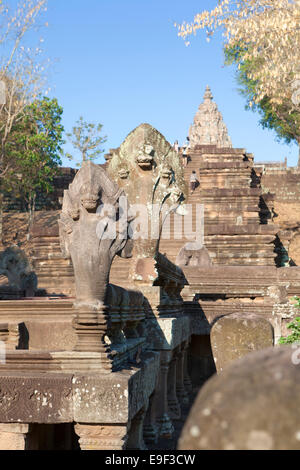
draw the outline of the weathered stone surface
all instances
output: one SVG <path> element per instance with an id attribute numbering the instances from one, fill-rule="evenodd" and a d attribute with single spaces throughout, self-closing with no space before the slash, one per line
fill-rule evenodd
<path id="1" fill-rule="evenodd" d="M 47 376 L 45 374 L 23 373 L 11 373 L 1 372 L 0 379 L 0 423 L 52 423 L 73 422 L 72 376 L 63 374 Z"/>
<path id="2" fill-rule="evenodd" d="M 286 336 L 286 326 L 297 314 L 297 310 L 293 304 L 295 303 L 291 298 L 299 293 L 300 271 L 299 267 L 281 268 L 262 266 L 255 267 L 235 266 L 214 266 L 209 269 L 201 268 L 183 267 L 188 284 L 181 293 L 185 303 L 185 312 L 191 317 L 191 331 L 197 335 L 209 335 L 211 327 L 220 316 L 229 315 L 233 313 L 240 314 L 244 312 L 249 312 L 262 317 L 269 321 L 274 329 L 274 337 L 276 345 L 280 336 Z"/>
<path id="3" fill-rule="evenodd" d="M 194 119 L 194 123 L 190 128 L 189 135 L 191 147 L 195 147 L 197 145 L 215 145 L 219 147 L 232 147 L 231 139 L 229 138 L 227 128 L 224 122 L 221 114 L 218 110 L 216 103 L 213 102 L 213 97 L 209 86 L 207 86 L 204 96 L 204 101 L 200 105 Z"/>
<path id="4" fill-rule="evenodd" d="M 166 206 L 178 207 L 183 199 L 186 192 L 183 171 L 178 155 L 164 137 L 158 131 L 148 124 L 141 124 L 129 134 L 118 150 L 113 151 L 107 170 L 111 176 L 125 192 L 131 205 L 143 205 L 144 212 L 139 215 L 139 221 L 142 221 L 145 228 L 145 233 L 140 229 L 133 227 L 136 232 L 134 243 L 134 252 L 141 257 L 152 257 L 158 252 L 160 235 L 165 215 L 163 211 Z M 138 231 L 142 236 L 138 238 Z"/>
<path id="5" fill-rule="evenodd" d="M 112 178 L 116 179 L 133 203 L 156 202 L 163 201 L 162 196 L 172 195 L 165 200 L 168 202 L 177 195 L 177 185 L 182 193 L 189 183 L 190 171 L 195 170 L 200 180 L 200 186 L 187 201 L 191 206 L 194 218 L 197 204 L 204 204 L 204 227 L 205 231 L 204 242 L 213 264 L 256 266 L 275 265 L 275 235 L 278 229 L 272 222 L 272 215 L 267 206 L 272 199 L 268 194 L 268 204 L 263 203 L 260 182 L 253 173 L 253 155 L 246 153 L 245 149 L 219 148 L 212 145 L 199 145 L 190 150 L 190 160 L 185 172 L 185 185 L 183 181 L 183 173 L 177 153 L 172 150 L 161 134 L 145 123 L 135 129 L 118 149 L 112 151 L 107 166 Z M 38 226 L 40 223 L 40 237 L 36 237 L 38 229 L 32 235 L 36 253 L 35 268 L 38 274 L 41 287 L 46 287 L 51 292 L 65 292 L 69 295 L 72 291 L 73 275 L 71 261 L 59 259 L 58 254 L 57 238 L 45 235 L 52 234 L 51 215 L 49 212 L 43 223 L 43 217 L 38 216 Z M 171 214 L 171 239 L 160 239 L 160 251 L 166 254 L 171 261 L 176 262 L 176 258 L 183 246 L 194 238 L 189 239 L 183 233 L 178 234 L 173 226 L 173 218 Z M 113 262 L 110 279 L 113 283 L 127 287 L 130 274 L 130 265 L 126 260 L 116 257 Z M 141 253 L 151 256 L 158 249 L 157 240 L 153 242 L 137 240 Z M 176 182 L 172 182 L 161 169 L 165 161 L 173 167 Z M 55 285 L 55 278 L 59 275 L 61 281 L 60 286 Z M 153 149 L 147 157 L 148 143 Z M 142 149 L 146 152 L 143 158 Z"/>
<path id="6" fill-rule="evenodd" d="M 220 375 L 212 377 L 204 386 L 198 396 L 183 430 L 179 443 L 179 450 L 300 450 L 300 390 L 299 349 L 283 346 L 255 352 L 236 362 Z"/>
<path id="7" fill-rule="evenodd" d="M 116 236 L 116 240 L 111 237 L 106 237 L 106 232 L 110 227 L 106 221 L 107 215 L 96 212 L 100 205 L 109 204 L 113 206 L 116 215 L 119 205 L 119 200 L 121 196 L 125 197 L 124 193 L 108 176 L 102 168 L 90 162 L 86 162 L 78 172 L 68 191 L 65 191 L 62 211 L 60 219 L 60 234 L 62 251 L 65 256 L 72 259 L 75 274 L 76 292 L 76 301 L 77 305 L 95 306 L 104 301 L 111 263 L 115 255 L 123 250 L 127 242 L 127 217 L 123 222 L 124 226 L 118 228 L 124 237 Z"/>
<path id="8" fill-rule="evenodd" d="M 33 297 L 37 288 L 37 276 L 33 271 L 29 261 L 25 253 L 18 246 L 14 246 L 6 249 L 0 255 L 0 274 L 7 276 L 9 282 L 11 286 L 17 288 L 26 297 Z"/>
<path id="9" fill-rule="evenodd" d="M 273 345 L 274 337 L 273 327 L 265 318 L 249 313 L 243 313 L 224 316 L 215 322 L 211 330 L 211 342 L 214 359 L 218 373 L 222 372 L 228 367 L 231 362 L 244 356 L 251 352 L 269 347 Z"/>
<path id="10" fill-rule="evenodd" d="M 200 184 L 198 188 L 189 196 L 186 206 L 193 219 L 193 226 L 199 216 L 200 204 L 204 205 L 204 244 L 209 253 L 213 265 L 271 265 L 275 266 L 276 253 L 275 248 L 276 237 L 279 227 L 275 226 L 272 219 L 272 212 L 264 201 L 262 195 L 262 191 L 254 177 L 253 166 L 253 155 L 246 153 L 245 149 L 218 148 L 213 145 L 197 145 L 189 150 L 189 161 L 185 171 L 185 178 L 188 183 L 192 171 L 195 171 Z M 182 217 L 182 224 L 178 223 L 178 215 L 170 214 L 171 238 L 167 240 L 162 239 L 160 243 L 161 251 L 167 253 L 169 258 L 174 261 L 186 243 L 195 241 L 195 228 L 180 229 L 184 226 L 184 217 Z M 270 203 L 272 199 L 270 194 Z"/>
<path id="11" fill-rule="evenodd" d="M 21 451 L 26 449 L 26 437 L 31 427 L 27 424 L 0 424 L 0 450 L 17 450 Z"/>
<path id="12" fill-rule="evenodd" d="M 276 194 L 275 200 L 270 202 L 266 198 L 266 205 L 273 210 L 276 223 L 281 227 L 278 233 L 278 242 L 276 248 L 278 256 L 276 261 L 278 266 L 292 266 L 300 264 L 300 222 L 299 213 L 300 205 L 299 201 L 300 189 L 300 167 L 287 167 L 287 161 L 274 163 L 255 164 L 255 171 L 263 189 L 265 198 L 270 192 Z"/>
<path id="13" fill-rule="evenodd" d="M 75 431 L 79 438 L 80 449 L 85 451 L 96 450 L 123 450 L 126 444 L 127 438 L 127 425 L 125 422 L 123 426 L 119 425 L 101 425 L 75 424 Z"/>
<path id="14" fill-rule="evenodd" d="M 134 417 L 145 404 L 153 392 L 155 388 L 159 365 L 159 354 L 152 353 L 142 357 L 142 366 L 139 368 L 133 367 L 130 371 L 126 370 L 103 376 L 81 375 L 75 375 L 73 379 L 74 407 L 74 421 L 84 423 L 126 423 Z"/>
<path id="15" fill-rule="evenodd" d="M 170 364 L 172 357 L 172 350 L 163 350 L 160 354 L 160 364 L 158 380 L 153 400 L 154 400 L 154 403 L 158 436 L 165 438 L 171 438 L 174 432 L 174 427 L 169 415 L 168 392 L 168 375 Z M 170 394 L 170 388 L 169 391 Z"/>
<path id="16" fill-rule="evenodd" d="M 196 170 L 201 183 L 190 199 L 193 215 L 199 210 L 198 203 L 205 206 L 205 249 L 189 250 L 186 241 L 193 243 L 193 238 L 182 241 L 175 229 L 171 238 L 159 242 L 164 255 L 159 254 L 157 240 L 136 241 L 132 262 L 119 258 L 115 259 L 110 279 L 119 285 L 108 284 L 109 266 L 115 254 L 131 255 L 130 250 L 116 239 L 105 245 L 104 239 L 94 236 L 101 217 L 96 212 L 97 204 L 108 202 L 118 209 L 122 190 L 105 174 L 104 167 L 88 164 L 79 172 L 66 195 L 61 218 L 62 244 L 68 259 L 64 260 L 59 253 L 57 211 L 37 215 L 37 223 L 31 234 L 35 251 L 34 260 L 42 287 L 56 294 L 73 295 L 74 273 L 70 256 L 74 263 L 77 286 L 77 317 L 72 327 L 72 301 L 41 300 L 1 303 L 0 312 L 3 322 L 0 339 L 7 342 L 12 322 L 23 327 L 19 341 L 30 351 L 7 351 L 6 364 L 1 365 L 1 376 L 33 379 L 35 385 L 33 401 L 37 390 L 36 406 L 20 417 L 30 416 L 37 423 L 55 423 L 76 421 L 81 448 L 122 449 L 128 439 L 130 448 L 143 448 L 142 426 L 150 398 L 151 406 L 145 425 L 147 439 L 153 442 L 159 437 L 171 437 L 174 427 L 171 420 L 181 417 L 180 409 L 187 401 L 190 383 L 187 373 L 187 347 L 192 333 L 192 354 L 189 358 L 195 385 L 201 385 L 214 372 L 209 337 L 213 325 L 212 339 L 221 323 L 231 322 L 237 312 L 237 331 L 230 328 L 215 342 L 226 349 L 222 359 L 230 354 L 235 357 L 264 344 L 272 335 L 272 322 L 277 340 L 294 312 L 288 298 L 299 291 L 300 275 L 292 269 L 288 274 L 267 265 L 274 265 L 274 235 L 277 229 L 272 222 L 272 195 L 263 196 L 258 179 L 253 173 L 253 156 L 242 149 L 222 148 L 212 145 L 195 145 L 190 151 L 190 161 L 183 175 L 179 157 L 159 132 L 144 123 L 131 133 L 119 149 L 112 151 L 107 164 L 112 179 L 116 179 L 131 203 L 147 204 L 147 217 L 154 215 L 149 209 L 152 203 L 157 204 L 161 216 L 166 202 L 181 204 L 191 171 Z M 72 411 L 58 406 L 61 422 L 48 409 L 52 403 L 47 394 L 51 387 L 50 381 L 44 390 L 35 375 L 42 370 L 45 381 L 58 375 L 72 377 Z M 16 401 L 13 392 L 19 392 L 20 382 L 8 392 L 4 390 L 1 404 Z M 188 283 L 184 291 L 187 315 L 183 315 L 182 288 L 187 283 L 181 269 L 173 264 L 179 252 L 177 262 L 183 265 Z M 239 315 L 245 312 L 259 314 L 258 318 L 248 316 L 246 326 Z M 145 357 L 144 347 L 157 351 Z M 17 419 L 14 411 L 4 419 Z M 129 216 L 121 230 L 132 220 Z M 143 294 L 133 290 L 138 286 Z M 205 99 L 210 101 L 209 90 Z"/>
<path id="17" fill-rule="evenodd" d="M 19 325 L 19 349 L 52 350 L 72 350 L 76 342 L 76 336 L 72 324 L 73 317 L 75 313 L 72 300 L 68 299 L 63 300 L 44 298 L 35 298 L 35 299 L 8 301 L 1 301 L 0 306 L 0 318 L 5 318 L 11 327 L 11 332 L 9 342 L 16 341 L 17 343 L 16 332 L 14 333 L 13 325 Z"/>
<path id="18" fill-rule="evenodd" d="M 195 266 L 203 268 L 208 268 L 212 266 L 212 262 L 207 249 L 203 246 L 199 246 L 198 249 L 193 246 L 189 246 L 193 244 L 186 244 L 180 251 L 176 259 L 176 264 L 179 266 Z"/>
<path id="19" fill-rule="evenodd" d="M 113 373 L 102 377 L 91 377 L 88 375 L 74 376 L 73 381 L 74 405 L 74 419 L 76 422 L 89 423 L 126 423 L 128 420 L 128 381 L 130 378 L 130 374 Z"/>
<path id="20" fill-rule="evenodd" d="M 72 319 L 71 315 L 69 321 L 42 321 L 33 319 L 25 324 L 26 331 L 24 334 L 28 335 L 28 345 L 31 349 L 42 350 L 50 350 L 54 351 L 65 350 L 72 350 L 76 343 L 76 335 L 74 330 L 72 327 Z"/>
<path id="21" fill-rule="evenodd" d="M 211 348 L 210 338 L 209 334 L 193 334 L 191 338 L 191 343 L 189 353 L 190 373 L 193 385 L 196 386 L 202 386 L 211 376 L 215 374 L 216 370 Z"/>
<path id="22" fill-rule="evenodd" d="M 147 321 L 148 341 L 150 348 L 156 350 L 172 350 L 174 349 L 189 338 L 191 333 L 190 330 L 190 319 L 186 316 L 178 318 L 160 318 Z"/>
<path id="23" fill-rule="evenodd" d="M 104 373 L 108 371 L 103 369 L 103 363 L 107 358 L 106 352 L 71 351 L 57 351 L 51 352 L 46 350 L 42 351 L 30 350 L 32 351 L 25 350 L 7 350 L 4 363 L 0 364 L 0 370 L 3 371 L 19 372 L 23 371 L 28 373 L 33 372 L 44 372 L 50 373 L 63 372 L 67 373 L 78 372 L 76 373 L 93 372 Z"/>
<path id="24" fill-rule="evenodd" d="M 11 350 L 17 349 L 20 345 L 20 333 L 21 325 L 17 323 L 13 323 L 9 322 L 10 323 L 0 323 L 0 341 L 4 342 L 5 344 L 5 349 L 8 350 L 13 349 Z M 3 355 L 3 351 L 1 350 L 1 351 Z"/>
<path id="25" fill-rule="evenodd" d="M 78 339 L 75 349 L 79 351 L 94 351 L 102 354 L 103 369 L 109 371 L 113 365 L 108 343 L 104 340 L 107 333 L 108 312 L 109 308 L 105 304 L 111 265 L 113 258 L 122 252 L 128 241 L 128 214 L 118 218 L 117 214 L 120 210 L 120 199 L 127 201 L 124 192 L 109 177 L 105 170 L 89 161 L 84 163 L 69 188 L 64 194 L 63 206 L 59 224 L 61 245 L 62 251 L 66 258 L 71 258 L 74 269 L 76 289 L 76 300 L 74 304 L 77 314 L 74 320 L 74 326 Z M 131 255 L 126 251 L 126 256 Z"/>
<path id="26" fill-rule="evenodd" d="M 62 372 L 58 374 L 49 368 L 47 376 L 45 373 L 47 369 L 44 364 L 44 373 L 37 373 L 32 371 L 8 372 L 1 371 L 0 384 L 0 423 L 58 423 L 62 422 L 103 423 L 111 424 L 129 422 L 147 404 L 150 396 L 154 391 L 156 384 L 159 366 L 159 354 L 154 352 L 141 355 L 140 365 L 124 371 L 111 374 L 103 374 L 99 371 L 88 370 L 88 360 L 85 369 L 80 373 L 72 374 L 71 369 L 68 374 Z M 20 358 L 18 363 L 22 366 Z M 91 364 L 92 358 L 88 358 Z M 77 361 L 80 359 L 78 354 Z"/>
<path id="27" fill-rule="evenodd" d="M 127 243 L 130 216 L 117 220 L 117 231 L 123 237 L 104 237 L 108 225 L 107 221 L 97 209 L 102 204 L 111 204 L 120 216 L 120 197 L 125 195 L 101 168 L 88 162 L 79 171 L 65 196 L 59 224 L 62 250 L 66 257 L 72 260 L 74 276 L 69 275 L 69 281 L 75 278 L 76 288 L 76 300 L 71 309 L 71 299 L 63 302 L 55 300 L 21 302 L 15 306 L 8 302 L 3 307 L 5 315 L 23 320 L 24 330 L 27 334 L 27 350 L 8 351 L 0 368 L 5 380 L 0 380 L 1 386 L 13 378 L 15 385 L 11 390 L 4 390 L 5 410 L 17 399 L 16 409 L 8 410 L 2 421 L 12 423 L 16 415 L 21 422 L 49 424 L 77 422 L 76 429 L 82 449 L 123 449 L 127 440 L 129 448 L 144 448 L 142 429 L 150 397 L 165 405 L 164 411 L 156 407 L 153 422 L 159 429 L 157 436 L 172 435 L 173 426 L 168 415 L 167 385 L 168 365 L 164 360 L 165 346 L 167 358 L 172 357 L 172 351 L 176 346 L 177 371 L 174 391 L 182 401 L 186 399 L 185 385 L 190 386 L 186 364 L 186 350 L 190 335 L 189 320 L 182 316 L 183 306 L 180 294 L 185 282 L 183 272 L 155 249 L 155 257 L 144 257 L 151 252 L 136 251 L 132 270 L 133 274 L 125 288 L 108 283 L 112 259 L 124 249 Z M 169 145 L 157 131 L 147 125 L 138 130 L 126 142 L 133 153 L 136 172 L 153 170 L 148 181 L 151 188 L 145 198 L 146 203 L 152 202 L 162 208 L 165 198 L 179 203 L 182 195 L 175 184 L 174 169 L 166 165 L 173 161 L 175 168 L 178 164 Z M 157 352 L 150 341 L 147 346 L 144 335 L 150 335 L 146 319 L 155 323 L 158 315 L 169 318 L 172 314 L 175 325 L 164 325 L 165 329 L 157 341 Z M 73 382 L 68 392 L 56 385 L 57 401 L 64 399 L 67 393 L 68 402 L 65 407 L 52 403 L 52 383 L 58 377 L 66 377 Z M 51 266 L 53 275 L 61 260 L 55 250 L 47 253 L 47 241 L 40 246 L 39 261 L 45 266 L 51 258 L 57 260 Z M 18 381 L 25 377 L 33 387 L 32 408 L 27 404 L 26 383 L 22 381 L 23 391 Z M 47 235 L 47 224 L 43 223 L 33 231 L 34 239 Z M 55 216 L 48 228 L 52 239 L 57 237 Z M 135 281 L 149 294 L 149 299 L 134 289 Z M 42 338 L 50 327 L 56 325 L 43 343 Z M 70 334 L 70 325 L 75 332 L 76 342 L 74 347 L 74 335 Z M 23 398 L 25 409 L 21 408 L 19 397 Z M 161 363 L 164 371 L 160 375 Z M 40 376 L 47 382 L 41 383 Z M 62 345 L 68 349 L 61 351 Z M 66 266 L 62 263 L 62 271 Z"/>

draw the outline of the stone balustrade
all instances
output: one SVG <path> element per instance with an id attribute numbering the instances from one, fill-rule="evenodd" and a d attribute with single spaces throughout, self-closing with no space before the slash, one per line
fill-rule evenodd
<path id="1" fill-rule="evenodd" d="M 96 207 L 101 203 L 111 203 L 118 210 L 120 196 L 129 197 L 130 203 L 155 201 L 162 208 L 166 195 L 178 202 L 178 196 L 184 194 L 183 173 L 177 168 L 178 158 L 159 133 L 148 125 L 142 125 L 130 134 L 121 147 L 113 152 L 109 160 L 110 176 L 100 167 L 88 163 L 80 170 L 65 196 L 59 223 L 61 243 L 65 259 L 59 254 L 57 214 L 50 214 L 33 228 L 32 239 L 37 251 L 34 261 L 41 288 L 47 290 L 47 297 L 0 302 L 0 340 L 5 346 L 5 361 L 0 361 L 0 447 L 38 449 L 43 448 L 39 426 L 50 426 L 55 437 L 59 426 L 66 426 L 67 437 L 65 446 L 107 450 L 155 448 L 162 439 L 172 439 L 178 425 L 183 419 L 196 391 L 216 370 L 214 358 L 222 354 L 219 330 L 229 324 L 242 325 L 232 336 L 237 343 L 241 335 L 246 338 L 240 354 L 249 349 L 244 321 L 252 321 L 254 339 L 256 325 L 266 324 L 269 332 L 268 342 L 286 333 L 286 325 L 296 313 L 290 298 L 299 292 L 300 284 L 299 268 L 278 269 L 271 265 L 274 259 L 273 242 L 275 226 L 268 224 L 268 213 L 262 214 L 261 189 L 248 186 L 246 191 L 237 185 L 239 175 L 246 180 L 251 176 L 253 157 L 241 149 L 202 147 L 194 148 L 195 166 L 198 155 L 203 157 L 199 166 L 205 183 L 200 193 L 207 208 L 209 218 L 204 235 L 213 261 L 223 264 L 230 258 L 232 266 L 215 266 L 210 262 L 201 268 L 201 263 L 179 266 L 173 263 L 178 251 L 167 257 L 176 240 L 158 242 L 138 240 L 130 251 L 128 238 L 107 240 L 96 231 L 100 218 Z M 205 187 L 211 177 L 212 171 L 219 187 L 210 190 Z M 266 266 L 244 266 L 259 262 Z M 114 173 L 120 187 L 111 180 Z"/>
<path id="2" fill-rule="evenodd" d="M 97 198 L 113 200 L 116 205 L 121 194 L 117 186 L 109 180 L 103 169 L 89 163 L 80 170 L 65 197 L 60 223 L 62 248 L 67 258 L 71 257 L 74 270 L 76 289 L 75 299 L 52 296 L 25 300 L 3 301 L 0 306 L 0 317 L 2 322 L 1 337 L 8 347 L 13 323 L 19 333 L 18 342 L 22 349 L 6 348 L 4 361 L 0 365 L 0 384 L 2 403 L 0 414 L 0 438 L 3 446 L 33 449 L 43 447 L 37 426 L 50 425 L 55 436 L 55 426 L 70 424 L 73 434 L 69 436 L 69 442 L 77 441 L 82 449 L 143 449 L 147 444 L 154 445 L 162 438 L 172 438 L 174 431 L 173 420 L 180 419 L 187 404 L 191 384 L 188 376 L 187 353 L 191 335 L 189 318 L 185 315 L 181 295 L 185 280 L 182 270 L 157 251 L 154 258 L 136 257 L 128 261 L 130 274 L 126 287 L 108 283 L 112 259 L 125 247 L 127 241 L 97 239 L 96 227 L 99 220 L 95 212 Z M 178 406 L 178 416 L 172 413 L 175 402 Z"/>

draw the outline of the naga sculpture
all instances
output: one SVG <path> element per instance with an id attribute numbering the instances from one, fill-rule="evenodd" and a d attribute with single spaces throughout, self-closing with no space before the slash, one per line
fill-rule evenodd
<path id="1" fill-rule="evenodd" d="M 64 256 L 72 259 L 75 277 L 76 291 L 76 299 L 74 306 L 77 313 L 74 323 L 78 339 L 76 351 L 86 351 L 103 352 L 104 363 L 109 349 L 104 338 L 107 332 L 108 306 L 105 304 L 106 300 L 110 269 L 113 258 L 118 254 L 121 256 L 130 257 L 130 253 L 127 236 L 128 222 L 127 214 L 120 215 L 120 199 L 126 197 L 123 191 L 109 177 L 103 168 L 89 161 L 84 163 L 69 188 L 64 193 L 63 205 L 59 223 L 61 247 Z M 106 368 L 110 367 L 108 360 Z"/>
<path id="2" fill-rule="evenodd" d="M 195 242 L 191 242 L 184 245 L 181 249 L 176 259 L 176 265 L 183 267 L 183 266 L 187 266 L 203 268 L 206 267 L 208 268 L 212 266 L 212 261 L 207 248 L 200 243 Z"/>
<path id="3" fill-rule="evenodd" d="M 26 297 L 33 297 L 37 289 L 37 276 L 31 268 L 30 264 L 26 255 L 18 246 L 13 246 L 5 249 L 0 255 L 0 274 L 7 277 L 10 285 L 16 288 L 24 293 Z"/>
<path id="4" fill-rule="evenodd" d="M 148 124 L 142 124 L 130 133 L 119 148 L 111 151 L 108 160 L 108 172 L 124 190 L 131 205 L 143 207 L 144 211 L 145 225 L 147 233 L 144 239 L 137 237 L 134 242 L 135 253 L 139 256 L 154 256 L 158 252 L 161 230 L 169 208 L 175 210 L 185 198 L 186 188 L 182 166 L 178 155 L 160 132 Z"/>
<path id="5" fill-rule="evenodd" d="M 118 214 L 120 197 L 126 198 L 124 193 L 108 176 L 104 169 L 90 162 L 86 162 L 79 171 L 69 189 L 65 191 L 61 216 L 59 221 L 61 246 L 64 256 L 72 259 L 75 274 L 76 292 L 76 305 L 80 307 L 86 305 L 95 307 L 104 302 L 111 264 L 116 254 L 121 254 L 127 243 L 127 219 L 122 221 Z M 114 223 L 116 228 L 115 237 L 109 235 L 108 230 L 112 228 Z M 110 209 L 110 214 L 100 210 L 102 206 Z"/>

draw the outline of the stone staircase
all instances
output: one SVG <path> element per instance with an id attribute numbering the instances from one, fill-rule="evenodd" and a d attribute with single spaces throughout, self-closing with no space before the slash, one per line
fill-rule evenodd
<path id="1" fill-rule="evenodd" d="M 241 266 L 275 266 L 274 240 L 278 227 L 273 223 L 267 206 L 262 204 L 262 191 L 253 179 L 253 156 L 246 153 L 244 149 L 220 149 L 213 146 L 201 146 L 191 151 L 189 161 L 185 171 L 185 179 L 189 184 L 190 173 L 195 170 L 201 184 L 188 198 L 187 203 L 192 214 L 192 225 L 184 227 L 184 217 L 176 215 L 176 225 L 174 221 L 174 214 L 170 215 L 170 237 L 164 239 L 164 233 L 160 242 L 160 252 L 174 262 L 180 250 L 187 242 L 195 240 L 196 212 L 199 216 L 200 204 L 204 204 L 204 241 L 214 265 Z M 59 216 L 59 210 L 39 213 L 32 237 L 32 252 L 34 268 L 39 280 L 39 287 L 52 294 L 74 296 L 73 268 L 70 260 L 63 259 L 60 250 L 57 221 Z M 117 256 L 113 261 L 110 277 L 110 282 L 126 287 L 128 283 L 130 262 Z M 268 195 L 268 206 L 272 204 L 272 195 Z"/>
<path id="2" fill-rule="evenodd" d="M 213 263 L 219 265 L 275 265 L 274 260 L 276 256 L 274 249 L 275 235 L 279 228 L 272 223 L 270 212 L 266 206 L 262 204 L 262 192 L 253 177 L 253 156 L 246 153 L 244 149 L 220 149 L 213 146 L 199 146 L 190 152 L 189 161 L 185 171 L 185 178 L 188 184 L 191 173 L 195 171 L 200 182 L 200 186 L 189 196 L 187 204 L 191 205 L 193 223 L 192 230 L 196 228 L 196 211 L 200 210 L 197 205 L 204 204 L 204 242 L 210 254 Z M 180 240 L 180 234 L 174 226 L 174 216 L 171 216 L 170 226 L 172 236 L 170 240 L 161 240 L 160 251 L 167 254 L 170 259 L 174 262 L 180 250 L 192 235 L 190 229 Z M 272 196 L 267 202 L 272 203 Z"/>

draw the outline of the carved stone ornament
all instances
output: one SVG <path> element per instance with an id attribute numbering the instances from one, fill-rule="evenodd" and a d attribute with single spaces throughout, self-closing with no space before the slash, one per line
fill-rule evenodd
<path id="1" fill-rule="evenodd" d="M 122 220 L 118 216 L 119 203 L 120 197 L 126 198 L 124 191 L 118 188 L 117 184 L 112 181 L 103 168 L 90 162 L 86 162 L 79 171 L 69 189 L 65 191 L 62 211 L 60 219 L 60 233 L 61 247 L 65 256 L 72 259 L 75 274 L 76 292 L 76 306 L 82 305 L 95 306 L 104 302 L 111 264 L 116 254 L 120 254 L 127 243 L 127 219 Z M 116 229 L 116 238 L 110 236 L 108 231 L 114 228 L 114 221 Z M 103 205 L 111 209 L 110 213 L 100 210 Z"/>
<path id="2" fill-rule="evenodd" d="M 116 254 L 121 254 L 127 243 L 127 233 L 128 225 L 127 214 L 122 218 L 119 212 L 119 202 L 121 197 L 126 198 L 124 192 L 110 178 L 103 168 L 90 162 L 85 162 L 77 174 L 73 182 L 65 192 L 62 211 L 59 223 L 61 247 L 65 257 L 71 257 L 74 269 L 76 289 L 76 299 L 74 306 L 78 313 L 74 323 L 78 339 L 76 350 L 85 351 L 102 352 L 105 359 L 108 355 L 109 348 L 104 339 L 107 333 L 108 307 L 104 304 L 107 291 L 109 275 L 112 261 Z M 130 252 L 126 252 L 125 256 L 130 256 Z"/>
<path id="3" fill-rule="evenodd" d="M 192 148 L 198 145 L 214 145 L 225 148 L 232 147 L 232 143 L 230 138 L 228 135 L 228 131 L 223 119 L 222 115 L 219 111 L 217 105 L 213 100 L 213 96 L 208 85 L 204 95 L 204 100 L 200 105 L 194 118 L 194 122 L 190 129 L 189 134 L 190 144 Z"/>
<path id="4" fill-rule="evenodd" d="M 148 229 L 146 237 L 134 241 L 135 252 L 144 256 L 153 256 L 158 250 L 159 238 L 165 215 L 164 210 L 172 207 L 175 211 L 185 198 L 186 190 L 186 184 L 184 180 L 184 174 L 179 155 L 167 141 L 163 135 L 150 125 L 143 123 L 130 133 L 119 148 L 111 151 L 111 156 L 108 166 L 108 172 L 124 190 L 128 198 L 130 205 L 141 205 L 146 209 L 146 213 Z M 155 235 L 151 237 L 150 222 L 152 224 L 156 221 Z"/>
<path id="5" fill-rule="evenodd" d="M 8 279 L 10 285 L 17 288 L 21 291 L 25 292 L 26 297 L 33 297 L 37 288 L 37 275 L 33 272 L 27 257 L 25 253 L 17 246 L 8 247 L 4 252 L 0 253 L 0 274 L 5 275 Z"/>

